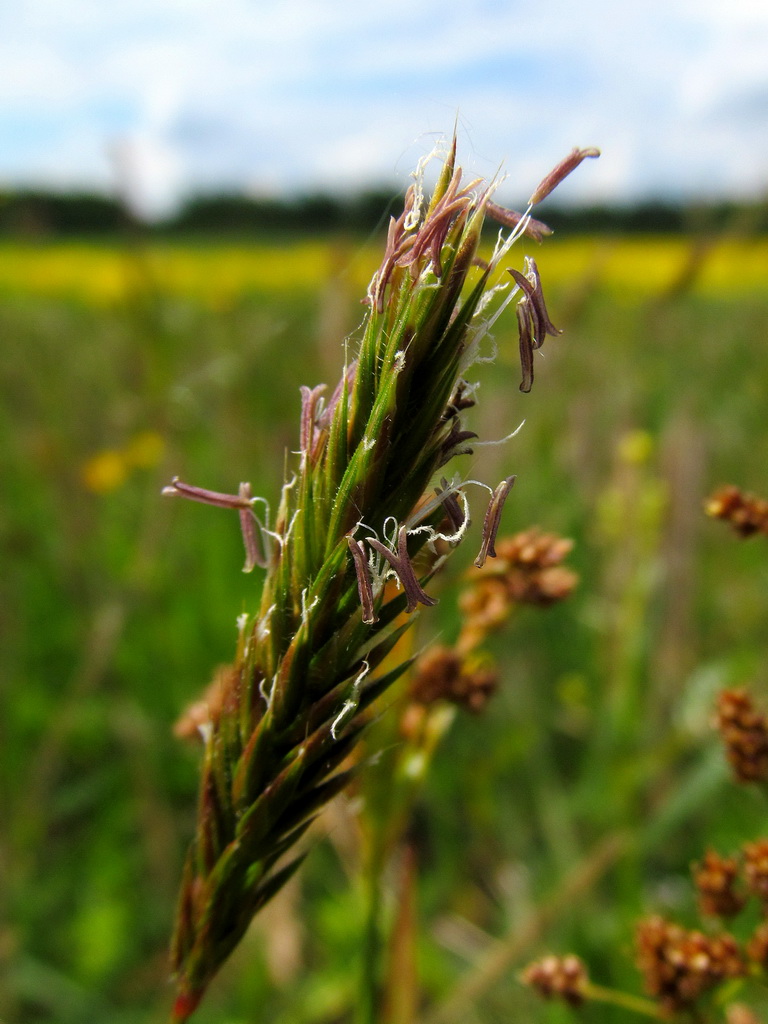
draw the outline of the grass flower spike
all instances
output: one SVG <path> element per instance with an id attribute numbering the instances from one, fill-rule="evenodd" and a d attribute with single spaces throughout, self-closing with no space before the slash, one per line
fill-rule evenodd
<path id="1" fill-rule="evenodd" d="M 299 459 L 284 485 L 273 523 L 266 503 L 243 484 L 236 495 L 226 495 L 174 481 L 165 492 L 238 511 L 246 548 L 246 569 L 262 566 L 266 571 L 259 610 L 241 618 L 235 663 L 219 676 L 223 682 L 208 720 L 200 724 L 204 745 L 197 828 L 183 874 L 171 957 L 178 991 L 173 1020 L 186 1021 L 257 912 L 297 869 L 302 857 L 290 853 L 319 809 L 349 782 L 348 758 L 366 723 L 366 709 L 405 669 L 384 662 L 418 609 L 436 604 L 429 584 L 442 559 L 468 534 L 467 501 L 459 473 L 435 486 L 445 465 L 466 452 L 474 434 L 465 428 L 463 415 L 474 403 L 467 376 L 483 339 L 506 304 L 522 290 L 526 336 L 538 348 L 545 333 L 556 333 L 547 316 L 535 263 L 501 287 L 492 282 L 512 243 L 528 231 L 540 238 L 546 226 L 491 204 L 495 183 L 463 182 L 452 143 L 430 200 L 424 197 L 420 175 L 407 193 L 403 214 L 391 220 L 383 260 L 368 289 L 366 319 L 356 355 L 348 360 L 336 389 L 327 397 L 323 387 L 302 388 Z M 493 489 L 478 544 L 478 564 L 492 556 L 503 504 L 514 478 L 508 477 Z M 487 213 L 512 229 L 500 238 L 490 262 L 477 258 L 481 232 Z"/>

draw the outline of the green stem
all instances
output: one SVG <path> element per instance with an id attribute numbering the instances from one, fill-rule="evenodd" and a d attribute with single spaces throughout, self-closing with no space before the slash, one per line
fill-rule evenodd
<path id="1" fill-rule="evenodd" d="M 657 1020 L 665 1019 L 659 1007 L 653 1001 L 618 990 L 611 989 L 589 982 L 583 988 L 583 994 L 586 1000 L 600 1002 L 620 1007 Z"/>
<path id="2" fill-rule="evenodd" d="M 357 1024 L 376 1024 L 378 1018 L 380 987 L 380 968 L 382 941 L 381 930 L 381 914 L 382 900 L 381 881 L 384 858 L 384 831 L 377 822 L 372 830 L 370 851 L 364 880 L 365 888 L 365 918 L 362 937 L 362 945 L 360 991 L 356 1017 Z"/>

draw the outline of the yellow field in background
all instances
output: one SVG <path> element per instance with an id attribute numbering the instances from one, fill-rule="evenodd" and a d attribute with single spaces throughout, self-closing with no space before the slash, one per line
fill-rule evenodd
<path id="1" fill-rule="evenodd" d="M 141 249 L 93 243 L 0 243 L 0 294 L 74 300 L 97 306 L 108 306 L 131 300 L 137 293 L 176 296 L 215 309 L 225 309 L 247 296 L 261 293 L 310 292 L 337 285 L 352 295 L 362 296 L 381 252 L 381 244 L 360 245 L 351 242 L 312 240 L 269 244 L 198 244 L 151 243 Z M 548 287 L 585 285 L 600 286 L 631 301 L 665 293 L 679 283 L 701 294 L 741 297 L 763 293 L 768 289 L 768 239 L 724 240 L 703 243 L 682 238 L 648 237 L 614 238 L 583 237 L 548 240 L 542 247 L 526 241 L 517 250 L 520 262 L 525 252 L 536 257 Z"/>

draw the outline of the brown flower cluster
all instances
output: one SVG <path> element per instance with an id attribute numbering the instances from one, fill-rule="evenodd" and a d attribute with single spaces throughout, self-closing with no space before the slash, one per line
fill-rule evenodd
<path id="1" fill-rule="evenodd" d="M 504 625 L 515 605 L 523 603 L 544 607 L 567 597 L 577 582 L 577 576 L 561 564 L 573 546 L 572 541 L 533 528 L 513 536 L 493 541 L 496 556 L 493 563 L 485 562 L 479 572 L 473 570 L 459 598 L 462 621 L 461 633 L 454 647 L 433 646 L 417 661 L 409 691 L 412 703 L 424 707 L 439 701 L 448 701 L 473 712 L 481 712 L 498 687 L 498 672 L 490 657 L 478 649 L 490 635 Z"/>
<path id="2" fill-rule="evenodd" d="M 581 1005 L 585 999 L 588 977 L 585 965 L 577 956 L 572 954 L 562 957 L 551 955 L 530 964 L 522 973 L 522 981 L 533 988 L 543 997 L 561 999 L 575 1007 Z"/>
<path id="3" fill-rule="evenodd" d="M 656 1001 L 663 1016 L 693 1009 L 699 998 L 729 979 L 768 973 L 768 837 L 745 844 L 738 856 L 723 856 L 712 850 L 707 851 L 701 863 L 692 866 L 702 914 L 732 918 L 744 909 L 751 895 L 761 902 L 762 918 L 748 940 L 741 944 L 728 930 L 713 934 L 686 928 L 659 915 L 641 920 L 636 929 L 636 963 L 643 977 L 646 993 Z M 611 992 L 590 983 L 577 956 L 549 956 L 530 965 L 523 974 L 523 980 L 546 997 L 562 997 L 575 1006 L 585 999 L 599 1000 Z"/>
<path id="4" fill-rule="evenodd" d="M 736 858 L 722 856 L 713 850 L 708 850 L 701 864 L 693 866 L 694 883 L 697 888 L 701 912 L 707 916 L 732 917 L 739 913 L 745 902 L 745 897 L 736 890 L 739 873 L 739 864 Z"/>
<path id="5" fill-rule="evenodd" d="M 637 964 L 644 977 L 646 992 L 658 1001 L 665 1012 L 674 1013 L 691 1005 L 703 994 L 727 979 L 742 976 L 746 970 L 745 960 L 734 937 L 726 933 L 710 937 L 701 932 L 684 928 L 659 916 L 655 916 L 640 922 L 636 931 Z"/>
<path id="6" fill-rule="evenodd" d="M 417 663 L 410 689 L 410 698 L 417 704 L 430 705 L 440 700 L 448 701 L 476 713 L 482 711 L 498 686 L 498 672 L 485 659 L 468 656 L 463 656 L 454 649 L 435 645 L 427 651 Z"/>
<path id="7" fill-rule="evenodd" d="M 504 624 L 516 604 L 528 604 L 540 607 L 547 607 L 568 597 L 578 582 L 577 574 L 561 564 L 574 545 L 570 539 L 542 532 L 536 526 L 525 531 L 496 541 L 496 558 L 493 563 L 487 563 L 461 595 L 460 604 L 464 622 L 459 646 L 464 650 L 471 649 Z"/>
<path id="8" fill-rule="evenodd" d="M 761 902 L 763 918 L 745 947 L 746 959 L 761 970 L 768 970 L 768 838 L 759 838 L 743 845 L 742 857 L 723 857 L 713 851 L 708 851 L 701 865 L 695 865 L 693 869 L 695 883 L 699 893 L 699 902 L 703 913 L 724 917 L 735 916 L 745 905 L 749 895 L 756 897 Z M 741 891 L 737 888 L 741 882 Z"/>
<path id="9" fill-rule="evenodd" d="M 745 690 L 725 690 L 719 695 L 716 712 L 716 723 L 725 746 L 726 754 L 738 780 L 742 782 L 768 782 L 768 717 L 756 709 L 752 698 Z"/>
<path id="10" fill-rule="evenodd" d="M 746 949 L 749 960 L 764 971 L 768 970 L 768 921 L 762 921 L 756 928 L 747 945 Z"/>
<path id="11" fill-rule="evenodd" d="M 768 501 L 756 497 L 742 491 L 735 486 L 730 485 L 721 488 L 708 498 L 704 506 L 708 515 L 727 521 L 740 536 L 745 538 L 758 533 L 768 534 Z"/>
<path id="12" fill-rule="evenodd" d="M 744 845 L 744 877 L 750 892 L 756 896 L 763 904 L 764 912 L 768 913 L 768 839 L 762 838 Z"/>

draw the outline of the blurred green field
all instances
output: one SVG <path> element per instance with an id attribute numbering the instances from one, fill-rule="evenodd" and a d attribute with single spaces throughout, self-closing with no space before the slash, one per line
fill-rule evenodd
<path id="1" fill-rule="evenodd" d="M 762 539 L 743 543 L 702 514 L 703 499 L 727 481 L 768 497 L 768 241 L 730 238 L 708 248 L 688 239 L 556 239 L 537 251 L 553 320 L 566 332 L 545 347 L 531 395 L 521 395 L 513 313 L 498 325 L 499 359 L 481 370 L 480 400 L 469 425 L 484 438 L 498 438 L 526 419 L 516 439 L 475 457 L 472 476 L 519 475 L 503 521 L 508 534 L 534 524 L 573 538 L 580 586 L 569 602 L 545 612 L 523 608 L 492 646 L 504 667 L 504 689 L 481 717 L 460 716 L 441 748 L 413 823 L 419 854 L 418 955 L 425 1024 L 568 1021 L 569 1010 L 539 1002 L 516 980 L 520 966 L 544 950 L 578 952 L 601 983 L 639 991 L 631 939 L 637 915 L 656 909 L 690 923 L 697 920 L 688 867 L 710 845 L 726 853 L 766 831 L 765 803 L 731 782 L 711 725 L 713 697 L 722 686 L 746 684 L 767 695 L 768 548 Z M 171 1004 L 165 954 L 183 853 L 194 823 L 197 751 L 172 736 L 173 721 L 233 653 L 237 615 L 256 604 L 260 579 L 241 574 L 242 551 L 236 516 L 159 497 L 171 476 L 226 492 L 248 479 L 258 495 L 277 496 L 286 453 L 298 445 L 299 385 L 336 382 L 344 345 L 362 320 L 361 300 L 378 248 L 342 240 L 255 247 L 0 245 L 1 652 L 0 1019 L 7 1024 L 147 1024 L 164 1020 Z M 328 816 L 301 876 L 259 919 L 199 1010 L 199 1024 L 338 1024 L 352 1019 L 363 912 L 353 800 L 346 800 Z M 418 642 L 454 636 L 458 619 L 449 586 L 475 553 L 467 549 L 446 576 L 441 606 L 421 619 Z M 583 1017 L 597 1023 L 629 1020 L 625 1011 L 590 1006 Z"/>

